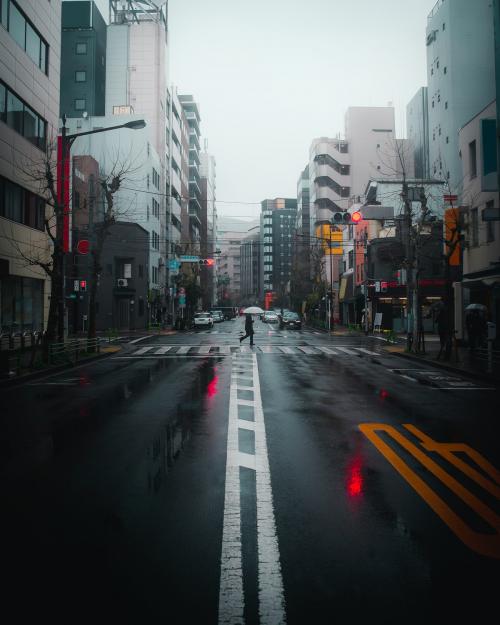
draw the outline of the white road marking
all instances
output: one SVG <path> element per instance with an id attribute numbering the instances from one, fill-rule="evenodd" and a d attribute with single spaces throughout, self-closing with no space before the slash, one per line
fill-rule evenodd
<path id="1" fill-rule="evenodd" d="M 278 349 L 279 349 L 284 353 L 290 354 L 294 354 L 295 352 L 293 348 L 291 347 L 283 346 L 279 346 Z"/>
<path id="2" fill-rule="evenodd" d="M 260 625 L 286 625 L 285 605 L 279 552 L 274 514 L 265 428 L 258 369 L 257 357 L 254 353 L 250 359 L 252 366 L 254 401 L 238 399 L 238 380 L 233 378 L 230 385 L 230 392 L 226 471 L 226 484 L 224 510 L 218 621 L 219 625 L 244 625 L 244 605 L 241 524 L 241 511 L 239 470 L 241 466 L 256 472 L 256 488 L 259 620 Z M 238 429 L 252 430 L 255 436 L 255 455 L 239 451 Z M 254 422 L 238 419 L 238 405 L 252 405 L 254 409 Z M 236 367 L 242 360 L 250 360 L 237 354 L 232 357 Z"/>
<path id="3" fill-rule="evenodd" d="M 357 350 L 358 351 L 371 355 L 374 355 L 379 356 L 380 354 L 376 352 L 363 348 L 358 347 Z"/>
<path id="4" fill-rule="evenodd" d="M 301 351 L 306 354 L 317 354 L 315 348 L 306 346 L 297 346 L 297 348 Z"/>
<path id="5" fill-rule="evenodd" d="M 144 354 L 153 349 L 156 346 L 152 345 L 154 346 L 149 346 L 138 349 L 136 352 L 133 352 L 137 355 Z"/>
<path id="6" fill-rule="evenodd" d="M 140 337 L 129 342 L 132 344 L 137 343 L 150 337 L 147 334 L 146 336 Z"/>
<path id="7" fill-rule="evenodd" d="M 327 347 L 316 346 L 318 347 L 316 348 L 322 352 L 332 355 L 338 355 L 336 351 L 334 349 Z"/>
<path id="8" fill-rule="evenodd" d="M 353 349 L 351 349 L 343 347 L 336 346 L 335 349 L 340 351 L 349 355 L 357 355 L 357 352 L 353 351 Z"/>
<path id="9" fill-rule="evenodd" d="M 156 355 L 161 355 L 166 353 L 172 349 L 172 346 L 161 346 L 163 347 L 159 347 L 155 352 Z"/>
<path id="10" fill-rule="evenodd" d="M 270 472 L 262 401 L 261 396 L 257 357 L 253 356 L 254 389 L 254 418 L 256 426 L 255 433 L 255 454 L 257 459 L 256 484 L 258 558 L 258 581 L 259 611 L 260 625 L 284 625 L 286 621 L 284 594 L 279 551 L 274 512 Z"/>
<path id="11" fill-rule="evenodd" d="M 231 353 L 231 351 L 230 346 L 226 345 L 220 345 L 219 348 L 219 354 L 225 354 L 230 355 Z"/>
<path id="12" fill-rule="evenodd" d="M 176 354 L 180 355 L 181 354 L 187 354 L 191 348 L 193 346 L 181 346 L 176 353 Z"/>
<path id="13" fill-rule="evenodd" d="M 199 347 L 198 352 L 200 354 L 206 354 L 210 353 L 211 345 L 205 345 Z"/>

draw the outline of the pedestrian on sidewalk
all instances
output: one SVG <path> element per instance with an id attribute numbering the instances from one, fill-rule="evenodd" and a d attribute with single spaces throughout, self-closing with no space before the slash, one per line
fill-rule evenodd
<path id="1" fill-rule="evenodd" d="M 254 334 L 253 325 L 253 319 L 251 314 L 246 314 L 245 323 L 245 330 L 246 334 L 244 336 L 239 338 L 240 344 L 245 338 L 249 337 L 250 339 L 250 346 L 253 346 L 253 338 Z"/>

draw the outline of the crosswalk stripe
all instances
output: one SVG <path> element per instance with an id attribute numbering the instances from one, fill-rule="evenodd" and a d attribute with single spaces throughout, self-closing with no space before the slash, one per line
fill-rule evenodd
<path id="1" fill-rule="evenodd" d="M 153 349 L 155 347 L 153 346 L 146 346 L 148 347 L 143 347 L 139 349 L 134 353 L 138 355 L 143 354 L 144 354 Z"/>
<path id="2" fill-rule="evenodd" d="M 284 353 L 291 354 L 295 353 L 293 349 L 293 348 L 285 346 L 279 346 L 278 349 L 279 349 Z"/>
<path id="3" fill-rule="evenodd" d="M 317 353 L 314 348 L 305 346 L 297 346 L 298 349 L 306 354 L 315 354 Z"/>
<path id="4" fill-rule="evenodd" d="M 193 346 L 182 346 L 178 349 L 177 354 L 187 354 L 191 348 Z"/>
<path id="5" fill-rule="evenodd" d="M 338 355 L 336 351 L 334 349 L 327 347 L 325 347 L 317 346 L 317 349 L 325 353 L 332 355 Z"/>
<path id="6" fill-rule="evenodd" d="M 351 349 L 343 347 L 336 346 L 336 348 L 335 349 L 340 351 L 349 355 L 357 355 L 357 352 L 353 351 L 353 349 Z"/>
<path id="7" fill-rule="evenodd" d="M 172 346 L 161 346 L 163 347 L 159 347 L 155 352 L 156 355 L 161 355 L 166 353 L 172 349 Z"/>
<path id="8" fill-rule="evenodd" d="M 376 352 L 372 351 L 365 348 L 355 348 L 359 351 L 370 355 L 380 355 Z"/>
<path id="9" fill-rule="evenodd" d="M 274 347 L 270 345 L 267 345 L 263 346 L 259 346 L 260 351 L 264 353 L 273 353 L 274 351 Z"/>
<path id="10" fill-rule="evenodd" d="M 210 353 L 211 345 L 207 345 L 203 346 L 200 346 L 198 350 L 198 353 L 201 354 L 206 354 Z"/>
<path id="11" fill-rule="evenodd" d="M 226 345 L 222 345 L 218 346 L 219 350 L 219 354 L 225 354 L 230 355 L 231 353 L 231 351 L 230 346 Z"/>

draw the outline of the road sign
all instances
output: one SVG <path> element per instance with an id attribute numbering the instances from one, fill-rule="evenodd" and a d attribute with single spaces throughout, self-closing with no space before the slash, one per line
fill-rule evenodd
<path id="1" fill-rule="evenodd" d="M 363 220 L 379 220 L 394 219 L 394 206 L 370 205 L 367 205 L 360 207 L 359 211 L 362 214 Z"/>
<path id="2" fill-rule="evenodd" d="M 186 292 L 184 287 L 179 287 L 178 294 L 179 292 L 179 296 L 185 296 L 185 294 Z"/>
<path id="3" fill-rule="evenodd" d="M 191 255 L 181 255 L 180 258 L 180 262 L 183 263 L 193 262 L 194 263 L 198 263 L 200 259 L 199 260 L 199 256 Z"/>
<path id="4" fill-rule="evenodd" d="M 74 282 L 73 291 L 79 291 L 80 289 L 80 282 L 81 281 L 77 280 L 72 281 Z"/>
<path id="5" fill-rule="evenodd" d="M 500 221 L 500 208 L 496 207 L 488 207 L 483 209 L 482 214 L 482 221 Z"/>
<path id="6" fill-rule="evenodd" d="M 174 259 L 169 261 L 169 271 L 175 271 L 179 269 L 181 263 L 180 262 L 180 261 Z"/>
<path id="7" fill-rule="evenodd" d="M 458 196 L 453 194 L 444 194 L 443 197 L 444 202 L 447 203 L 452 204 L 457 202 L 458 198 Z"/>
<path id="8" fill-rule="evenodd" d="M 80 254 L 85 255 L 89 253 L 90 245 L 90 241 L 86 239 L 82 239 L 78 241 L 77 246 L 77 252 Z"/>

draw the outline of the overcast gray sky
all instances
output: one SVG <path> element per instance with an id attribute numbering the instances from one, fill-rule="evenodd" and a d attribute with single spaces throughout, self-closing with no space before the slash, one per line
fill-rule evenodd
<path id="1" fill-rule="evenodd" d="M 295 197 L 298 176 L 306 164 L 311 140 L 318 136 L 333 136 L 344 131 L 344 113 L 349 106 L 384 106 L 391 101 L 396 108 L 396 125 L 399 136 L 405 135 L 405 107 L 418 88 L 426 84 L 426 57 L 425 34 L 427 16 L 437 0 L 169 0 L 170 60 L 170 82 L 178 86 L 180 93 L 192 93 L 199 103 L 202 120 L 202 131 L 217 162 L 217 190 L 219 214 L 239 216 L 258 215 L 259 207 L 237 202 L 259 202 L 263 199 L 280 196 Z M 99 5 L 107 18 L 107 0 L 99 0 Z"/>
<path id="2" fill-rule="evenodd" d="M 426 84 L 426 56 L 425 33 L 427 16 L 437 0 L 169 0 L 169 13 L 171 52 L 170 59 L 171 79 L 181 92 L 192 93 L 199 103 L 202 120 L 202 131 L 217 162 L 218 213 L 245 216 L 257 215 L 259 208 L 243 204 L 226 204 L 221 201 L 259 202 L 264 198 L 282 196 L 295 197 L 298 175 L 307 163 L 310 143 L 315 136 L 334 136 L 344 130 L 344 113 L 349 106 L 383 106 L 392 101 L 396 109 L 396 127 L 400 137 L 405 133 L 404 108 L 419 87 Z"/>

